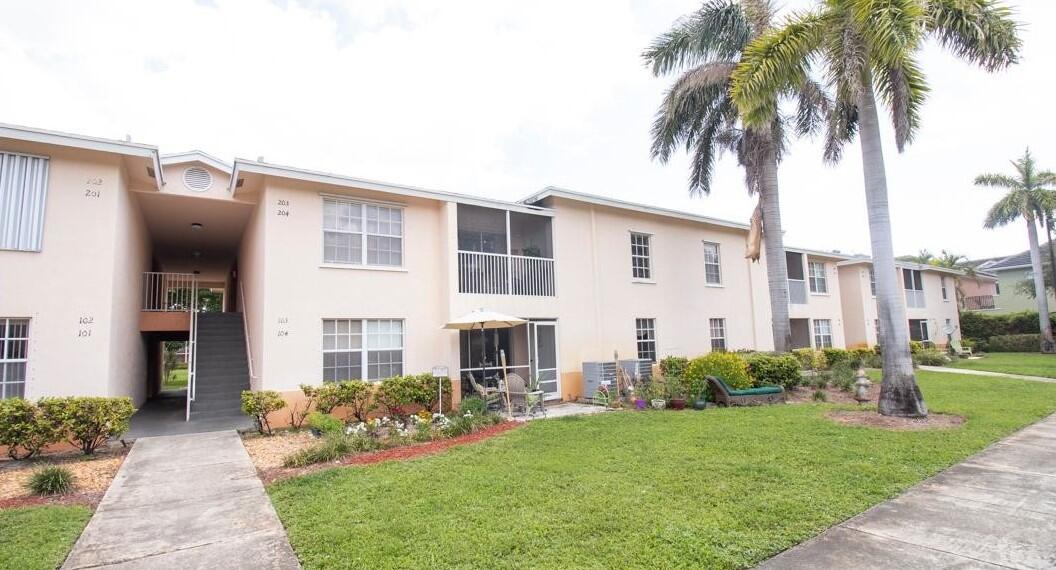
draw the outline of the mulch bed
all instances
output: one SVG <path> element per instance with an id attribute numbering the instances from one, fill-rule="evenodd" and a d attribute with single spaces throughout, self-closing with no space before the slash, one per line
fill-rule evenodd
<path id="1" fill-rule="evenodd" d="M 848 404 L 859 404 L 854 398 L 854 393 L 840 390 L 836 388 L 825 388 L 823 391 L 826 395 L 824 402 L 819 402 L 813 399 L 815 389 L 807 386 L 801 386 L 786 393 L 786 402 L 795 404 L 804 403 L 825 403 Z M 869 394 L 870 398 L 869 403 L 874 405 L 879 401 L 880 387 L 879 383 L 874 383 L 870 388 Z"/>
<path id="2" fill-rule="evenodd" d="M 77 451 L 64 450 L 59 452 L 49 453 L 26 460 L 17 461 L 8 459 L 0 460 L 0 509 L 35 505 L 54 504 L 81 504 L 95 507 L 102 498 L 128 453 L 128 448 L 113 444 L 99 449 L 91 456 L 86 456 Z M 70 471 L 74 477 L 74 492 L 61 496 L 40 497 L 32 494 L 26 487 L 26 483 L 37 469 L 53 465 L 62 466 Z"/>
<path id="3" fill-rule="evenodd" d="M 912 418 L 884 416 L 873 410 L 854 411 L 848 410 L 839 410 L 828 413 L 828 417 L 834 421 L 843 425 L 872 427 L 896 431 L 910 431 L 936 429 L 949 429 L 957 427 L 963 424 L 965 419 L 960 416 L 949 414 L 930 413 L 926 418 Z"/>
<path id="4" fill-rule="evenodd" d="M 402 461 L 435 454 L 452 447 L 475 443 L 497 436 L 516 428 L 523 426 L 524 422 L 509 421 L 494 425 L 473 433 L 457 437 L 367 453 L 352 455 L 337 461 L 298 468 L 276 468 L 264 470 L 258 469 L 258 473 L 265 485 L 278 481 L 340 466 L 357 466 L 373 464 L 389 461 Z"/>

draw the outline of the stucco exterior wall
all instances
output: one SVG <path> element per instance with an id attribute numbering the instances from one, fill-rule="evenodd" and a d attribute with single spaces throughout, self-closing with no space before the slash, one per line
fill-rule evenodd
<path id="1" fill-rule="evenodd" d="M 110 383 L 114 294 L 116 243 L 114 228 L 124 191 L 119 159 L 115 155 L 0 139 L 0 150 L 50 157 L 42 248 L 40 252 L 0 251 L 0 316 L 30 318 L 26 397 L 35 398 L 47 395 L 112 395 Z"/>
<path id="2" fill-rule="evenodd" d="M 811 341 L 813 345 L 814 319 L 827 319 L 831 321 L 833 347 L 844 349 L 847 345 L 845 327 L 841 302 L 842 295 L 839 275 L 835 259 L 822 258 L 805 254 L 804 271 L 805 276 L 809 275 L 807 269 L 809 262 L 819 262 L 824 264 L 828 292 L 824 293 L 814 293 L 809 290 L 809 279 L 807 283 L 807 304 L 789 304 L 790 319 L 811 319 Z"/>
<path id="3" fill-rule="evenodd" d="M 839 280 L 841 292 L 841 311 L 844 318 L 844 334 L 847 347 L 872 346 L 877 344 L 874 322 L 877 314 L 875 302 L 875 297 L 871 294 L 869 273 L 868 266 L 858 265 L 838 267 Z"/>
<path id="4" fill-rule="evenodd" d="M 942 296 L 940 280 L 943 275 L 935 272 L 923 271 L 922 273 L 925 302 L 925 308 L 907 308 L 907 319 L 924 319 L 928 321 L 930 340 L 944 346 L 948 341 L 943 329 L 947 320 L 955 329 L 953 336 L 954 340 L 960 340 L 959 319 L 956 298 L 954 276 L 945 275 L 946 281 L 947 296 L 945 301 Z"/>
<path id="5" fill-rule="evenodd" d="M 265 253 L 266 209 L 263 200 L 259 200 L 249 217 L 240 245 L 237 263 L 238 293 L 239 300 L 236 309 L 243 312 L 246 323 L 250 352 L 247 356 L 252 368 L 251 388 L 255 390 L 263 389 L 262 380 L 266 365 L 263 352 L 263 325 L 266 290 L 265 276 L 267 260 Z"/>
<path id="6" fill-rule="evenodd" d="M 1026 311 L 1038 312 L 1036 299 L 1018 291 L 1018 284 L 1028 278 L 1030 268 L 1016 268 L 996 271 L 1000 288 L 1000 294 L 995 296 L 996 309 L 990 312 L 997 313 L 1006 313 Z M 1050 311 L 1056 310 L 1056 297 L 1050 292 L 1048 299 Z"/>
<path id="7" fill-rule="evenodd" d="M 111 330 L 109 348 L 109 395 L 129 395 L 138 406 L 147 396 L 146 369 L 146 346 L 139 329 L 139 323 L 143 283 L 142 273 L 151 269 L 151 243 L 144 220 L 134 196 L 128 191 L 126 178 L 122 175 L 116 197 L 112 232 L 114 259 L 112 266 L 111 307 L 110 316 Z"/>
<path id="8" fill-rule="evenodd" d="M 302 383 L 322 383 L 322 322 L 327 318 L 404 319 L 404 373 L 420 373 L 451 360 L 445 335 L 455 334 L 440 329 L 447 320 L 447 290 L 441 277 L 445 273 L 440 250 L 443 243 L 442 202 L 313 184 L 268 177 L 261 199 L 265 257 L 263 294 L 249 294 L 251 303 L 263 303 L 260 331 L 262 368 L 259 372 L 263 389 L 293 392 Z M 404 206 L 404 267 L 400 269 L 373 269 L 323 264 L 323 193 L 397 204 Z M 287 200 L 289 216 L 278 216 L 274 206 L 280 200 Z"/>

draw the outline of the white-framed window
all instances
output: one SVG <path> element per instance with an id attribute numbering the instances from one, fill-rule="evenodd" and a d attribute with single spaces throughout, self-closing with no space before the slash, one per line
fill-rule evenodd
<path id="1" fill-rule="evenodd" d="M 925 308 L 925 300 L 923 290 L 923 284 L 921 270 L 915 270 L 903 269 L 903 277 L 906 300 L 906 306 L 909 308 Z"/>
<path id="2" fill-rule="evenodd" d="M 871 294 L 874 298 L 876 295 L 876 286 L 875 271 L 871 266 L 869 269 L 870 284 L 870 288 Z"/>
<path id="3" fill-rule="evenodd" d="M 323 206 L 324 218 L 323 223 L 324 245 L 323 261 L 327 263 L 391 267 L 401 267 L 403 263 L 403 233 L 404 219 L 403 208 L 383 205 L 326 197 Z"/>
<path id="4" fill-rule="evenodd" d="M 930 341 L 930 337 L 928 323 L 926 319 L 909 319 L 909 324 L 910 340 L 912 341 L 925 342 Z"/>
<path id="5" fill-rule="evenodd" d="M 28 358 L 29 319 L 21 318 L 0 318 L 0 399 L 13 398 L 22 398 L 25 394 L 26 372 Z"/>
<path id="6" fill-rule="evenodd" d="M 940 276 L 940 283 L 941 293 L 943 301 L 949 302 L 949 299 L 947 289 L 947 281 L 945 276 Z"/>
<path id="7" fill-rule="evenodd" d="M 808 268 L 809 286 L 811 293 L 820 294 L 828 293 L 825 266 L 824 262 L 808 261 Z"/>
<path id="8" fill-rule="evenodd" d="M 49 158 L 15 153 L 0 152 L 0 249 L 23 251 L 41 251 L 42 244 L 47 187 Z"/>
<path id="9" fill-rule="evenodd" d="M 657 362 L 656 333 L 656 327 L 655 318 L 635 318 L 637 350 L 638 359 L 647 359 L 653 362 Z"/>
<path id="10" fill-rule="evenodd" d="M 727 350 L 725 318 L 710 318 L 709 322 L 710 342 L 712 351 L 723 351 Z"/>
<path id="11" fill-rule="evenodd" d="M 650 247 L 651 235 L 642 233 L 632 232 L 630 234 L 631 249 L 632 275 L 634 279 L 651 279 L 651 270 Z"/>
<path id="12" fill-rule="evenodd" d="M 833 347 L 831 319 L 813 319 L 815 349 L 828 348 Z"/>
<path id="13" fill-rule="evenodd" d="M 328 382 L 355 379 L 376 380 L 402 375 L 404 356 L 403 344 L 404 322 L 400 319 L 323 319 L 323 380 Z"/>
<path id="14" fill-rule="evenodd" d="M 722 285 L 721 272 L 720 253 L 719 244 L 710 242 L 703 242 L 704 252 L 705 283 L 709 285 Z"/>

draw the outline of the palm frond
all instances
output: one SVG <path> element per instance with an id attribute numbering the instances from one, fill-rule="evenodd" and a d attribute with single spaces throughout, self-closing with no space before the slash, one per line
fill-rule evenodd
<path id="1" fill-rule="evenodd" d="M 857 103 L 844 97 L 838 97 L 834 103 L 832 111 L 829 113 L 825 135 L 824 158 L 825 162 L 832 164 L 838 163 L 842 158 L 843 149 L 846 144 L 852 141 L 857 134 L 859 125 Z"/>
<path id="2" fill-rule="evenodd" d="M 1013 20 L 1013 11 L 994 0 L 928 0 L 926 7 L 926 31 L 943 46 L 958 56 L 979 65 L 988 71 L 1001 69 L 1017 62 L 1022 44 L 1018 34 L 1019 24 Z"/>
<path id="3" fill-rule="evenodd" d="M 698 11 L 677 21 L 671 29 L 655 39 L 642 55 L 654 75 L 661 76 L 712 59 L 735 60 L 753 36 L 751 24 L 740 6 L 732 0 L 708 0 Z"/>
<path id="4" fill-rule="evenodd" d="M 912 55 L 920 46 L 924 30 L 924 11 L 920 0 L 848 0 L 852 6 L 850 11 L 856 29 L 862 33 L 865 45 L 869 45 L 869 56 L 872 61 L 882 67 L 898 66 L 906 58 Z"/>
<path id="5" fill-rule="evenodd" d="M 652 131 L 652 157 L 663 163 L 668 161 L 672 152 L 684 143 L 688 150 L 699 144 L 694 140 L 700 131 L 703 123 L 711 120 L 709 116 L 719 110 L 726 116 L 719 119 L 732 124 L 737 120 L 728 101 L 728 78 L 734 64 L 727 62 L 714 62 L 699 66 L 682 75 L 667 92 L 654 120 Z"/>
<path id="6" fill-rule="evenodd" d="M 734 73 L 732 95 L 746 125 L 750 127 L 763 127 L 769 125 L 777 110 L 778 96 L 801 84 L 806 80 L 811 56 L 817 50 L 822 39 L 826 22 L 823 14 L 819 12 L 796 14 L 780 29 L 767 31 L 747 45 Z"/>
<path id="7" fill-rule="evenodd" d="M 876 89 L 889 107 L 895 132 L 897 151 L 902 152 L 907 144 L 911 141 L 921 122 L 920 111 L 929 89 L 926 84 L 923 73 L 912 57 L 905 57 L 898 66 L 894 64 L 875 70 L 874 76 Z"/>
<path id="8" fill-rule="evenodd" d="M 1011 190 L 1025 190 L 1023 184 L 1018 180 L 1012 177 L 1002 174 L 988 173 L 979 175 L 974 179 L 974 184 L 978 186 L 1005 188 Z"/>
<path id="9" fill-rule="evenodd" d="M 814 134 L 820 130 L 832 108 L 833 102 L 821 84 L 809 78 L 798 87 L 793 95 L 797 104 L 795 125 L 797 134 L 802 136 Z"/>
<path id="10" fill-rule="evenodd" d="M 994 204 L 988 212 L 984 221 L 984 227 L 990 229 L 1007 224 L 1017 219 L 1024 214 L 1023 209 L 1024 200 L 1023 191 L 1015 190 L 1005 195 L 1001 200 Z"/>

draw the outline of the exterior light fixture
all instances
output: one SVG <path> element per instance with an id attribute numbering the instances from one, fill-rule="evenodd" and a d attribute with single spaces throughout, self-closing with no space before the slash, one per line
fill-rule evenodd
<path id="1" fill-rule="evenodd" d="M 190 226 L 193 231 L 198 231 L 204 228 L 203 224 L 197 222 L 193 222 Z"/>

